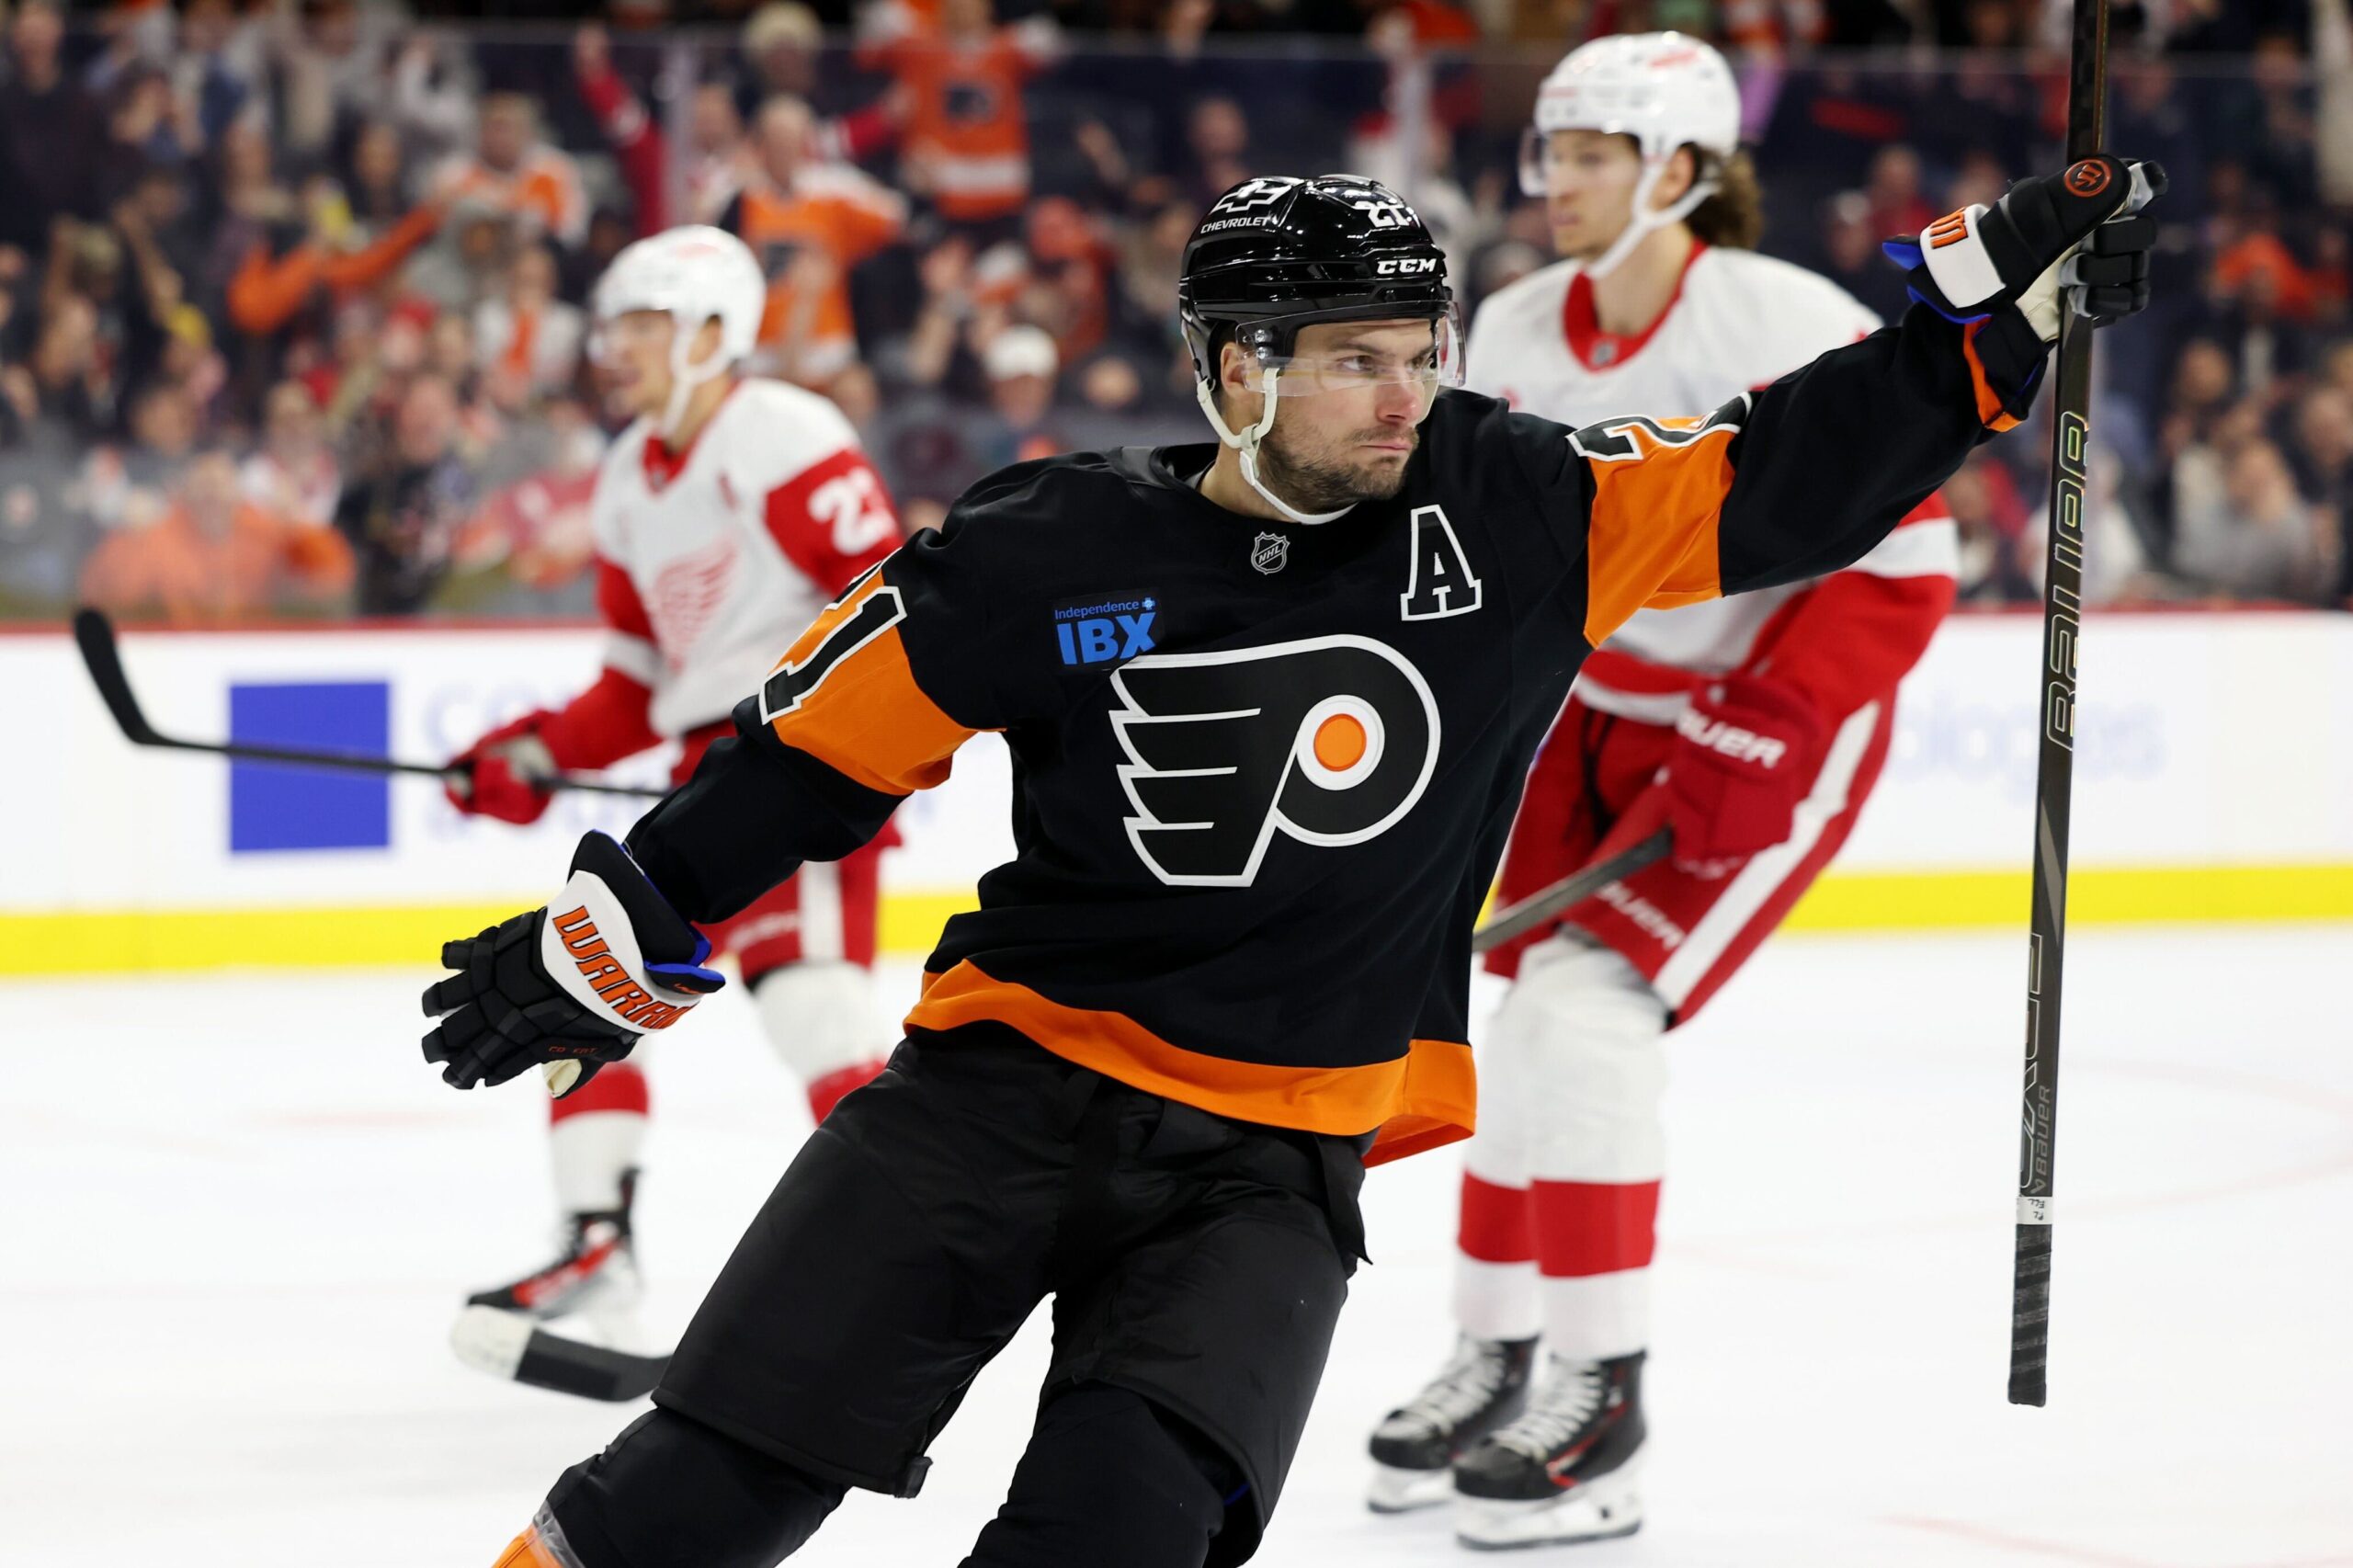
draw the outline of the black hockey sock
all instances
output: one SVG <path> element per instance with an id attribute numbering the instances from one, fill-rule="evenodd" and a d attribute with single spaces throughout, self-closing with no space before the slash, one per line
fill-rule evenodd
<path id="1" fill-rule="evenodd" d="M 845 1487 L 818 1479 L 666 1409 L 655 1408 L 625 1428 L 602 1453 L 566 1471 L 548 1495 L 548 1505 L 581 1568 L 771 1568 L 799 1549 L 840 1502 Z"/>
<path id="2" fill-rule="evenodd" d="M 1207 1439 L 1131 1391 L 1085 1383 L 1053 1393 L 1044 1404 L 999 1514 L 985 1527 L 961 1568 L 1071 1568 L 1074 1564 L 1119 1564 L 1120 1568 L 1200 1568 L 1224 1520 L 1227 1499 L 1240 1485 L 1238 1471 Z"/>

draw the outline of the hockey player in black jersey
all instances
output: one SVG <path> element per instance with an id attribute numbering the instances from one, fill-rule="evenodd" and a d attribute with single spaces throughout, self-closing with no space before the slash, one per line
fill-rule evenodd
<path id="1" fill-rule="evenodd" d="M 647 1415 L 562 1478 L 501 1562 L 512 1568 L 760 1568 L 791 1554 L 852 1486 L 911 1495 L 968 1381 L 1051 1294 L 1054 1350 L 1034 1430 L 1002 1508 L 966 1561 L 976 1568 L 1197 1568 L 1247 1560 L 1280 1494 L 1363 1237 L 1356 1199 L 1365 1165 L 1464 1137 L 1474 1104 L 1466 1019 L 1471 935 L 1533 752 L 1585 654 L 1630 613 L 1833 570 L 1859 556 L 1984 438 L 2025 413 L 2058 319 L 2061 262 L 2090 235 L 2072 298 L 2104 317 L 2145 302 L 2147 221 L 2109 222 L 2148 181 L 2106 159 L 2015 187 L 2000 213 L 1922 261 L 1905 320 L 1701 418 L 1631 415 L 1576 432 L 1456 390 L 1456 318 L 1442 255 L 1404 201 L 1361 178 L 1254 178 L 1221 198 L 1186 250 L 1183 320 L 1219 444 L 1052 458 L 994 474 L 832 605 L 734 714 L 738 732 L 620 843 L 591 834 L 552 903 L 446 949 L 425 1052 L 461 1089 L 551 1063 L 590 1074 L 717 986 L 692 923 L 724 917 L 807 860 L 854 849 L 979 730 L 1003 732 L 1015 758 L 1016 858 L 981 881 L 981 908 L 949 923 L 891 1068 L 842 1103 L 790 1165 L 684 1335 Z"/>

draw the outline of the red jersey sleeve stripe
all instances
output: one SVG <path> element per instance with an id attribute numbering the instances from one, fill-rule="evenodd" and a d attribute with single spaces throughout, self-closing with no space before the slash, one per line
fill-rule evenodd
<path id="1" fill-rule="evenodd" d="M 863 573 L 886 557 L 901 541 L 900 527 L 894 506 L 881 476 L 861 451 L 846 446 L 771 491 L 765 500 L 765 522 L 771 539 L 795 567 L 830 596 L 837 596 Z"/>

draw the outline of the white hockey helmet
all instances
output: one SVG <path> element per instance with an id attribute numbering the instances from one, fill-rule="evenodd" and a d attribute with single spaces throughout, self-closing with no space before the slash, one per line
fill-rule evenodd
<path id="1" fill-rule="evenodd" d="M 1521 187 L 1528 196 L 1545 195 L 1544 169 L 1552 131 L 1582 129 L 1632 137 L 1643 164 L 1628 229 L 1586 271 L 1597 276 L 1611 270 L 1645 234 L 1686 217 L 1717 189 L 1719 170 L 1739 150 L 1741 105 L 1737 85 L 1724 56 L 1705 41 L 1675 32 L 1613 35 L 1587 42 L 1565 56 L 1547 76 L 1539 90 L 1531 125 L 1523 140 Z M 1650 198 L 1674 152 L 1689 144 L 1705 155 L 1691 190 L 1666 210 L 1650 211 Z"/>
<path id="2" fill-rule="evenodd" d="M 592 312 L 597 329 L 626 313 L 651 310 L 669 314 L 677 326 L 671 353 L 673 387 L 663 422 L 665 434 L 674 428 L 693 389 L 748 358 L 756 347 L 767 301 L 767 278 L 747 245 L 733 234 L 706 224 L 676 227 L 630 244 L 616 256 L 592 293 Z M 695 340 L 703 324 L 715 319 L 721 327 L 718 349 L 699 361 L 692 358 Z"/>

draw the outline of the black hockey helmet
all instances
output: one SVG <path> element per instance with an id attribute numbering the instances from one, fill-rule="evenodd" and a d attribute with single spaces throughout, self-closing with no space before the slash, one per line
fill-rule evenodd
<path id="1" fill-rule="evenodd" d="M 1264 359 L 1290 357 L 1299 327 L 1316 322 L 1421 317 L 1440 323 L 1448 357 L 1458 358 L 1455 309 L 1444 256 L 1414 210 L 1389 187 L 1363 176 L 1339 175 L 1311 177 L 1259 176 L 1233 187 L 1215 201 L 1184 248 L 1178 288 L 1180 319 L 1197 376 L 1204 389 L 1216 385 L 1218 327 L 1230 328 L 1236 341 Z"/>

